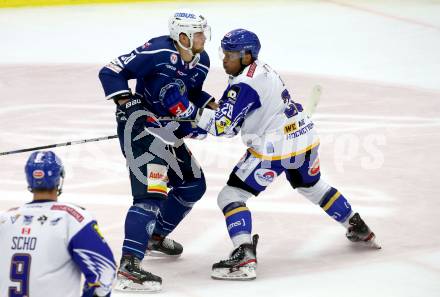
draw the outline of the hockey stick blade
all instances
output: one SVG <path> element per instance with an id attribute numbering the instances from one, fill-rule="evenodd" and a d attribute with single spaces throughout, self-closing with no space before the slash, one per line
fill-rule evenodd
<path id="1" fill-rule="evenodd" d="M 312 89 L 311 93 L 307 101 L 306 100 L 305 112 L 309 117 L 313 115 L 315 113 L 318 103 L 319 103 L 322 92 L 322 87 L 319 85 L 315 85 Z"/>

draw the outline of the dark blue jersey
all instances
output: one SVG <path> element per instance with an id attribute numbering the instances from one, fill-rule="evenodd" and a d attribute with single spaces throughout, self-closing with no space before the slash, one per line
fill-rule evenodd
<path id="1" fill-rule="evenodd" d="M 103 86 L 106 98 L 111 99 L 124 94 L 129 94 L 130 90 L 128 84 L 128 80 L 132 79 L 136 79 L 136 95 L 141 98 L 145 107 L 158 116 L 170 116 L 169 109 L 161 99 L 159 95 L 161 89 L 169 83 L 178 79 L 184 82 L 187 89 L 189 99 L 198 107 L 203 107 L 210 101 L 212 97 L 202 90 L 203 83 L 206 78 L 210 65 L 209 57 L 205 51 L 196 55 L 193 60 L 189 63 L 184 62 L 176 48 L 172 39 L 168 36 L 162 36 L 152 39 L 143 45 L 137 48 L 130 53 L 117 58 L 100 70 L 99 77 Z"/>

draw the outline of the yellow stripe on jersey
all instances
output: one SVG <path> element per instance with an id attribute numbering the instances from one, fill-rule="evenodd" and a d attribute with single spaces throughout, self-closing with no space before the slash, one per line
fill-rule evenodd
<path id="1" fill-rule="evenodd" d="M 341 195 L 339 191 L 337 191 L 323 207 L 323 210 L 326 211 L 330 208 L 333 204 Z"/>
<path id="2" fill-rule="evenodd" d="M 269 156 L 261 154 L 257 152 L 251 148 L 248 148 L 248 150 L 251 154 L 257 158 L 264 160 L 274 161 L 279 160 L 290 158 L 304 153 L 318 146 L 320 143 L 318 140 L 317 142 L 309 146 L 302 150 L 283 155 L 279 156 Z"/>
<path id="3" fill-rule="evenodd" d="M 154 185 L 148 185 L 147 190 L 149 192 L 158 192 L 163 194 L 167 194 L 167 188 L 166 186 Z"/>
<path id="4" fill-rule="evenodd" d="M 239 207 L 230 211 L 225 214 L 225 218 L 227 218 L 232 215 L 242 211 L 246 211 L 250 210 L 246 207 Z"/>

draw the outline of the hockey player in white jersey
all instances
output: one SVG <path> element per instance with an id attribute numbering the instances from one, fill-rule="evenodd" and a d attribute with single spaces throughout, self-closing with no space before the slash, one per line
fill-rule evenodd
<path id="1" fill-rule="evenodd" d="M 261 192 L 279 175 L 284 172 L 291 186 L 312 202 L 318 205 L 330 216 L 346 228 L 346 236 L 350 241 L 363 243 L 380 248 L 375 241 L 375 235 L 364 222 L 357 213 L 353 212 L 348 200 L 336 189 L 321 178 L 318 154 L 319 141 L 312 120 L 302 112 L 302 106 L 294 102 L 280 76 L 265 63 L 258 59 L 260 44 L 257 35 L 245 29 L 236 29 L 226 34 L 222 40 L 220 52 L 222 56 L 224 69 L 229 76 L 229 84 L 219 102 L 220 107 L 216 110 L 199 109 L 192 118 L 197 122 L 199 127 L 216 136 L 235 136 L 240 130 L 244 142 L 249 149 L 233 170 L 226 185 L 218 195 L 218 204 L 225 216 L 228 232 L 234 246 L 230 258 L 214 264 L 212 268 L 212 277 L 216 279 L 248 280 L 256 278 L 256 250 L 258 235 L 252 236 L 252 222 L 251 213 L 245 202 L 253 195 L 257 196 Z"/>
<path id="2" fill-rule="evenodd" d="M 99 231 L 97 223 L 87 211 L 80 207 L 70 204 L 57 202 L 58 197 L 61 193 L 64 171 L 60 160 L 52 151 L 32 153 L 26 164 L 25 169 L 29 189 L 33 194 L 33 201 L 22 206 L 14 208 L 0 215 L 0 296 L 19 297 L 75 297 L 110 296 L 113 281 L 115 277 L 116 267 L 112 252 Z M 82 294 L 80 289 L 81 281 L 81 271 L 85 278 Z"/>

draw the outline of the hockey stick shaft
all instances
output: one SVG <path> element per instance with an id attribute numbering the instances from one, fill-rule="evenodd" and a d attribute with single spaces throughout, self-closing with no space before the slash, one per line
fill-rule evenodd
<path id="1" fill-rule="evenodd" d="M 116 135 L 110 135 L 112 136 L 107 136 L 95 138 L 79 140 L 75 141 L 71 141 L 63 143 L 53 144 L 42 146 L 34 147 L 23 149 L 16 150 L 3 152 L 0 152 L 0 156 L 2 156 L 21 153 L 33 151 L 58 147 L 75 145 L 80 144 L 91 142 L 97 142 L 99 141 L 113 139 L 119 137 Z M 194 122 L 194 120 L 186 119 L 180 119 L 168 117 L 160 117 L 162 118 L 158 118 L 158 120 L 163 121 L 167 121 L 188 122 Z"/>
<path id="2" fill-rule="evenodd" d="M 116 135 L 111 135 L 113 136 L 108 136 L 81 140 L 73 141 L 62 143 L 48 145 L 42 146 L 23 149 L 4 152 L 0 152 L 0 156 L 15 154 L 33 151 L 38 150 L 53 148 L 57 147 L 74 145 L 86 143 L 91 142 L 95 142 L 105 140 L 113 139 L 119 137 Z"/>

